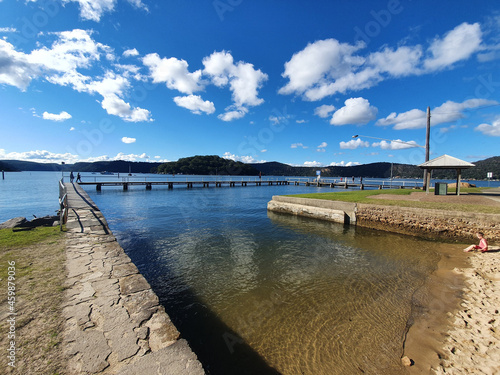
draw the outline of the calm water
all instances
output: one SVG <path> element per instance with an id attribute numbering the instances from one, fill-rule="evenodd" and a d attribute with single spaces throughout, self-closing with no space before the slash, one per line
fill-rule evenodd
<path id="1" fill-rule="evenodd" d="M 87 191 L 103 212 L 114 234 L 158 295 L 172 319 L 210 374 L 357 374 L 362 372 L 376 374 L 401 374 L 400 360 L 403 337 L 412 314 L 412 296 L 436 267 L 439 257 L 439 244 L 413 238 L 267 212 L 266 205 L 273 195 L 331 190 L 308 187 L 284 186 L 242 187 L 176 189 L 134 187 L 125 192 L 116 187 L 104 188 L 100 193 L 88 186 Z M 52 213 L 57 207 L 57 184 L 60 174 L 43 172 L 9 173 L 0 184 L 1 221 L 15 216 Z"/>

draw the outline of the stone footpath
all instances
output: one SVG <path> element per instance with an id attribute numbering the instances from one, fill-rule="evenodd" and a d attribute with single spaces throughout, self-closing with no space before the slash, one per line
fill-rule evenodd
<path id="1" fill-rule="evenodd" d="M 193 375 L 204 374 L 201 364 L 185 340 L 179 338 L 179 333 L 173 324 L 148 283 L 122 249 L 109 229 L 103 215 L 81 187 L 75 184 L 66 183 L 69 211 L 66 227 L 67 276 L 64 308 L 63 312 L 66 319 L 65 333 L 63 347 L 69 359 L 68 366 L 68 374 L 107 374 L 140 375 L 159 374 Z"/>

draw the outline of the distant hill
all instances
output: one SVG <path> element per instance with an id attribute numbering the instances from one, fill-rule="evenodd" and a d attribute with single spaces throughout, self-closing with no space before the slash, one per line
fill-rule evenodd
<path id="1" fill-rule="evenodd" d="M 391 163 L 381 162 L 345 167 L 339 166 L 313 167 L 293 166 L 275 161 L 271 162 L 246 164 L 222 158 L 218 156 L 198 156 L 183 158 L 175 162 L 162 163 L 154 162 L 104 161 L 89 163 L 62 164 L 52 163 L 39 163 L 27 161 L 11 160 L 0 160 L 0 171 L 52 171 L 97 172 L 105 171 L 119 173 L 128 173 L 130 168 L 131 173 L 165 173 L 211 175 L 245 175 L 254 176 L 260 174 L 270 176 L 303 176 L 312 177 L 316 176 L 316 171 L 321 170 L 322 177 L 358 177 L 387 178 L 391 176 Z M 500 155 L 475 162 L 476 167 L 462 171 L 463 179 L 487 179 L 487 172 L 493 172 L 493 179 L 500 179 Z M 393 176 L 403 178 L 419 178 L 423 177 L 423 171 L 415 165 L 392 163 Z M 440 179 L 456 179 L 456 170 L 433 170 L 433 178 Z"/>
<path id="2" fill-rule="evenodd" d="M 209 156 L 198 156 L 182 158 L 175 162 L 168 162 L 158 166 L 157 173 L 164 174 L 178 174 L 211 175 L 237 175 L 254 176 L 259 174 L 259 171 L 251 165 L 227 159 L 225 159 L 215 155 Z"/>
<path id="3" fill-rule="evenodd" d="M 266 175 L 289 176 L 316 176 L 316 171 L 321 170 L 321 177 L 353 177 L 386 178 L 391 177 L 391 163 L 375 163 L 360 165 L 345 167 L 341 166 L 313 167 L 292 166 L 277 162 L 269 162 L 265 163 L 260 163 L 250 164 Z M 399 164 L 393 163 L 393 176 L 405 178 L 419 178 L 423 176 L 423 171 L 418 167 L 413 165 Z"/>

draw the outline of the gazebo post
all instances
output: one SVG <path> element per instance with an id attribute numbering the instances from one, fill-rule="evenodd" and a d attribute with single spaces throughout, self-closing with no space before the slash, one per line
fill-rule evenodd
<path id="1" fill-rule="evenodd" d="M 459 168 L 457 168 L 457 184 L 456 195 L 460 196 L 461 179 L 461 169 Z"/>
<path id="2" fill-rule="evenodd" d="M 426 177 L 425 185 L 426 183 L 426 194 L 428 194 L 429 193 L 431 177 L 432 170 L 433 169 L 429 168 L 424 169 L 427 171 L 425 178 Z"/>

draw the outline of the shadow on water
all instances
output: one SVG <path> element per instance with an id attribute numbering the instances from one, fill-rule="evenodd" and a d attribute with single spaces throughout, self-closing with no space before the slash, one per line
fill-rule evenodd
<path id="1" fill-rule="evenodd" d="M 169 282 L 159 277 L 151 277 L 146 269 L 139 269 L 151 285 L 174 324 L 181 333 L 181 337 L 186 339 L 202 364 L 207 374 L 214 375 L 253 375 L 257 374 L 268 375 L 276 375 L 281 374 L 266 363 L 264 359 L 230 328 L 196 296 L 189 286 L 177 283 L 176 287 L 177 293 L 173 295 L 171 290 L 167 292 L 163 289 L 168 288 Z M 172 298 L 176 300 L 175 305 L 171 303 Z M 161 297 L 169 294 L 168 298 Z"/>

